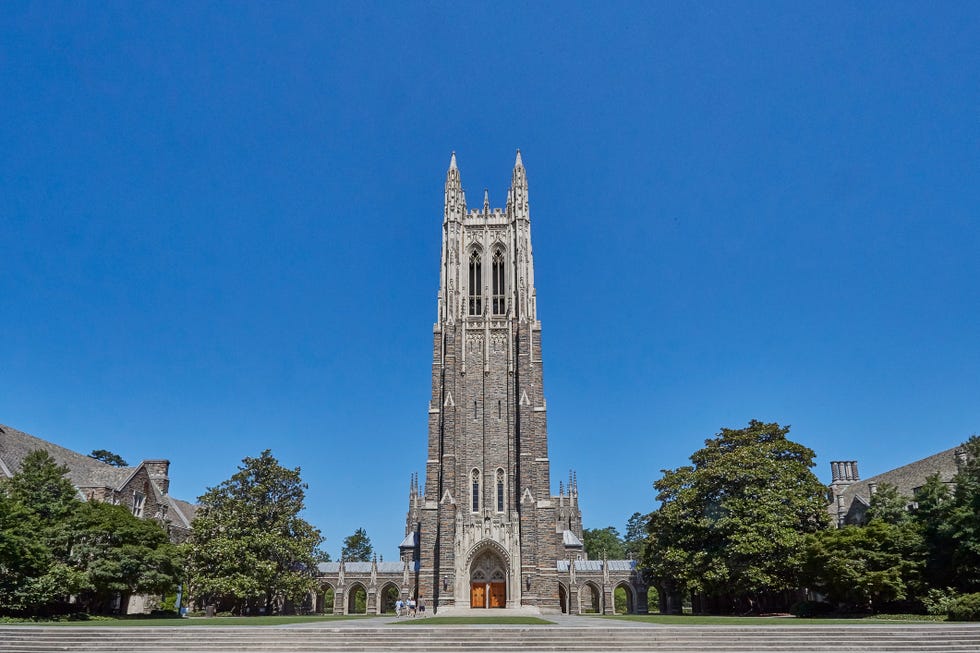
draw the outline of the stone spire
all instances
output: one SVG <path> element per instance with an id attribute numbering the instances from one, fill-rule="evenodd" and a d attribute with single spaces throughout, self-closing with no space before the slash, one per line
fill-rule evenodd
<path id="1" fill-rule="evenodd" d="M 512 174 L 512 180 L 508 200 L 515 217 L 529 220 L 528 205 L 528 200 L 526 172 L 523 165 L 520 151 L 518 148 L 514 168 Z"/>
<path id="2" fill-rule="evenodd" d="M 447 172 L 445 187 L 445 221 L 456 220 L 461 221 L 465 212 L 465 195 L 461 184 L 459 172 L 456 161 L 455 152 L 452 152 L 449 168 Z"/>

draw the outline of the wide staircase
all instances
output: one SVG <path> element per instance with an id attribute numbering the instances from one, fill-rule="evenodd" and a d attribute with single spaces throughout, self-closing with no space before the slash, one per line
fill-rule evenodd
<path id="1" fill-rule="evenodd" d="M 70 651 L 82 653 L 123 652 L 253 651 L 260 652 L 369 651 L 413 652 L 484 651 L 576 651 L 741 652 L 806 653 L 817 651 L 922 652 L 930 651 L 976 653 L 980 650 L 980 626 L 929 624 L 913 626 L 751 626 L 739 627 L 717 626 L 601 626 L 579 627 L 557 626 L 481 626 L 463 627 L 413 626 L 335 627 L 256 627 L 234 628 L 212 627 L 49 627 L 15 626 L 0 628 L 0 649 L 3 653 Z"/>

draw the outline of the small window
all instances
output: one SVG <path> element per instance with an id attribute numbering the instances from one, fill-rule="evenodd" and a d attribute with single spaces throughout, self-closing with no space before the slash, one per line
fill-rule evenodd
<path id="1" fill-rule="evenodd" d="M 145 494 L 138 492 L 134 492 L 133 499 L 133 506 L 132 510 L 134 515 L 137 517 L 142 517 L 143 515 L 145 500 Z"/>
<path id="2" fill-rule="evenodd" d="M 473 405 L 473 419 L 474 421 L 478 419 L 478 405 L 476 400 L 474 400 Z"/>
<path id="3" fill-rule="evenodd" d="M 502 469 L 498 469 L 496 473 L 497 512 L 504 512 L 504 473 Z"/>
<path id="4" fill-rule="evenodd" d="M 498 414 L 497 416 L 499 420 L 500 419 L 502 418 L 502 401 L 498 400 L 497 412 Z"/>
<path id="5" fill-rule="evenodd" d="M 480 480 L 480 472 L 475 468 L 472 472 L 472 512 L 479 512 Z"/>

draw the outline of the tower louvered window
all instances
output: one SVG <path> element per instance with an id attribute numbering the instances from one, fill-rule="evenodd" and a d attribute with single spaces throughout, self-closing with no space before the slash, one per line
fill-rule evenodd
<path id="1" fill-rule="evenodd" d="M 504 275 L 505 266 L 504 257 L 502 251 L 498 249 L 494 252 L 492 263 L 492 304 L 493 314 L 498 315 L 504 314 L 506 310 Z"/>
<path id="2" fill-rule="evenodd" d="M 471 255 L 469 262 L 469 315 L 481 315 L 483 311 L 482 302 L 482 280 L 481 259 L 479 253 L 475 251 Z"/>

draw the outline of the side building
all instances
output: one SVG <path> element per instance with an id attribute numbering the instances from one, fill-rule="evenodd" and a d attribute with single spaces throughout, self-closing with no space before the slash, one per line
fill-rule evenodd
<path id="1" fill-rule="evenodd" d="M 613 612 L 615 589 L 623 588 L 629 612 L 646 612 L 647 588 L 632 561 L 588 560 L 584 552 L 577 480 L 572 472 L 553 494 L 547 436 L 547 405 L 544 392 L 542 326 L 538 319 L 527 176 L 518 150 L 505 207 L 492 209 L 486 190 L 481 207 L 468 209 L 454 153 L 451 158 L 445 185 L 439 289 L 432 343 L 432 373 L 424 483 L 411 478 L 405 537 L 400 547 L 401 564 L 337 562 L 320 565 L 323 587 L 334 595 L 334 612 L 350 612 L 355 605 L 366 605 L 367 612 L 385 612 L 394 597 L 422 599 L 436 613 L 501 608 L 531 612 Z"/>
<path id="2" fill-rule="evenodd" d="M 916 493 L 929 477 L 938 474 L 941 481 L 952 487 L 954 477 L 967 459 L 967 454 L 963 446 L 957 446 L 864 480 L 860 479 L 856 461 L 831 461 L 832 482 L 829 487 L 830 502 L 827 508 L 838 527 L 864 523 L 874 495 L 879 487 L 886 484 L 895 486 L 900 494 L 913 503 Z"/>
<path id="3" fill-rule="evenodd" d="M 188 538 L 196 510 L 196 505 L 169 496 L 169 460 L 145 460 L 134 466 L 116 467 L 5 425 L 0 425 L 0 476 L 9 478 L 18 471 L 24 458 L 33 451 L 44 450 L 59 464 L 68 467 L 67 476 L 78 491 L 78 499 L 85 501 L 95 500 L 126 506 L 138 517 L 157 520 L 163 525 L 172 541 L 179 542 Z"/>

